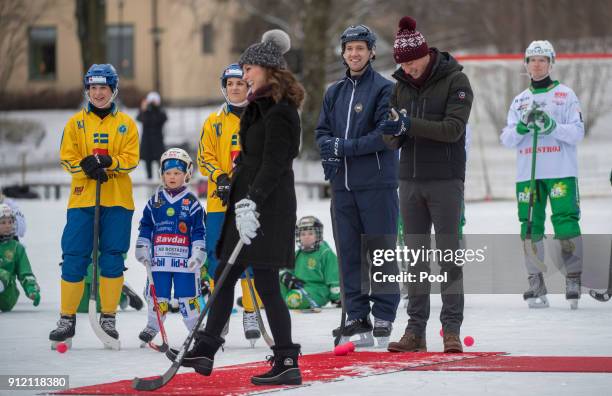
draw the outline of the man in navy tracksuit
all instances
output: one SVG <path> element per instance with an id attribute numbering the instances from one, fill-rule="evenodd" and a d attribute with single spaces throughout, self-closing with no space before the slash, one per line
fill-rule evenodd
<path id="1" fill-rule="evenodd" d="M 386 285 L 385 293 L 362 294 L 361 255 L 361 235 L 378 236 L 396 234 L 398 214 L 398 164 L 397 151 L 388 149 L 385 145 L 377 125 L 387 117 L 392 84 L 373 69 L 371 63 L 375 56 L 374 52 L 376 36 L 369 28 L 363 25 L 347 27 L 341 38 L 343 59 L 347 69 L 346 76 L 329 87 L 325 95 L 316 132 L 316 139 L 320 149 L 325 176 L 332 183 L 332 215 L 335 223 L 334 236 L 337 244 L 342 273 L 345 301 L 348 320 L 342 336 L 346 339 L 359 333 L 361 344 L 373 344 L 372 324 L 369 318 L 371 300 L 373 304 L 371 309 L 374 319 L 374 337 L 378 337 L 379 345 L 388 342 L 400 297 L 398 285 Z"/>

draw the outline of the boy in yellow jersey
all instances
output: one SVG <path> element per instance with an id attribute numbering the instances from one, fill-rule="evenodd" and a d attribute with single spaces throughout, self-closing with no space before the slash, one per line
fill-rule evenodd
<path id="1" fill-rule="evenodd" d="M 230 64 L 223 72 L 221 76 L 221 91 L 227 102 L 216 112 L 210 115 L 204 123 L 201 133 L 197 160 L 201 174 L 208 177 L 206 236 L 206 242 L 208 257 L 208 274 L 213 278 L 217 267 L 217 261 L 215 251 L 223 222 L 230 191 L 230 176 L 234 165 L 234 161 L 240 151 L 238 133 L 240 126 L 240 117 L 247 104 L 248 85 L 242 78 L 243 72 L 238 64 Z M 243 317 L 243 325 L 246 338 L 253 344 L 260 336 L 253 305 L 244 274 L 241 282 L 244 312 Z M 261 307 L 261 301 L 257 295 L 258 302 Z"/>
<path id="2" fill-rule="evenodd" d="M 99 244 L 100 255 L 99 262 L 100 272 L 99 289 L 101 309 L 100 326 L 110 336 L 118 340 L 118 333 L 115 327 L 115 315 L 123 284 L 124 254 L 129 250 L 131 223 L 134 207 L 130 172 L 135 169 L 139 161 L 139 143 L 137 127 L 132 118 L 117 109 L 117 105 L 113 102 L 118 92 L 118 75 L 111 64 L 93 64 L 83 78 L 87 103 L 83 109 L 70 118 L 64 129 L 60 149 L 61 166 L 72 175 L 71 192 L 68 204 L 67 222 L 62 235 L 61 315 L 55 330 L 51 331 L 49 338 L 54 343 L 70 340 L 75 335 L 76 311 L 84 291 L 84 278 L 91 260 L 93 245 L 93 232 L 96 180 L 101 180 Z"/>

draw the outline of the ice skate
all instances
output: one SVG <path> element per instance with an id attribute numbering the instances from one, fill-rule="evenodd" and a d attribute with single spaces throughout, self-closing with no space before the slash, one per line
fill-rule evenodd
<path id="1" fill-rule="evenodd" d="M 61 342 L 65 343 L 70 349 L 72 344 L 72 339 L 75 335 L 76 319 L 76 315 L 62 315 L 57 323 L 57 328 L 51 331 L 49 335 L 49 338 L 52 343 L 51 345 L 51 349 L 55 350 L 58 344 Z"/>
<path id="2" fill-rule="evenodd" d="M 261 337 L 261 333 L 258 325 L 256 312 L 252 312 L 244 311 L 243 314 L 243 326 L 244 330 L 245 338 L 250 342 L 251 348 L 254 348 L 257 340 Z"/>
<path id="3" fill-rule="evenodd" d="M 602 302 L 606 302 L 610 300 L 612 297 L 612 289 L 608 289 L 601 292 L 599 292 L 595 290 L 590 290 L 589 292 L 590 296 L 598 301 Z"/>
<path id="4" fill-rule="evenodd" d="M 549 307 L 549 303 L 546 296 L 547 292 L 542 273 L 529 275 L 528 279 L 529 283 L 529 288 L 523 295 L 523 297 L 528 303 L 529 308 L 545 308 Z"/>
<path id="5" fill-rule="evenodd" d="M 578 302 L 580 298 L 581 294 L 581 273 L 568 273 L 566 279 L 566 298 L 570 304 L 570 308 L 575 311 L 578 307 Z"/>
<path id="6" fill-rule="evenodd" d="M 158 330 L 155 329 L 151 327 L 147 326 L 140 333 L 138 337 L 142 341 L 141 346 L 141 348 L 144 348 L 148 343 L 152 342 L 152 341 L 158 333 Z"/>
<path id="7" fill-rule="evenodd" d="M 143 300 L 138 295 L 126 282 L 122 287 L 122 292 L 126 297 L 126 301 L 128 305 L 138 311 L 142 309 L 144 306 Z M 122 305 L 122 310 L 125 309 Z"/>
<path id="8" fill-rule="evenodd" d="M 374 319 L 373 336 L 375 340 L 378 348 L 388 348 L 389 339 L 392 331 L 393 325 L 392 327 L 392 322 L 381 319 L 375 317 Z"/>
<path id="9" fill-rule="evenodd" d="M 372 325 L 369 317 L 365 317 L 359 319 L 347 320 L 345 327 L 339 342 L 339 345 L 350 341 L 357 347 L 370 347 L 374 346 L 374 340 L 372 334 Z M 334 330 L 334 336 L 338 336 L 339 328 Z"/>
<path id="10" fill-rule="evenodd" d="M 119 334 L 115 327 L 116 323 L 116 318 L 115 314 L 107 314 L 101 313 L 99 322 L 101 327 L 103 331 L 111 337 L 115 339 L 119 339 Z"/>

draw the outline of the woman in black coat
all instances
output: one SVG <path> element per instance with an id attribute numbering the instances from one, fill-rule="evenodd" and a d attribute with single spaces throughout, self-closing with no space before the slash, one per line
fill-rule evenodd
<path id="1" fill-rule="evenodd" d="M 140 147 L 140 159 L 145 161 L 146 166 L 147 178 L 152 180 L 152 166 L 153 162 L 157 162 L 158 166 L 161 155 L 165 152 L 163 133 L 163 127 L 167 120 L 167 115 L 161 107 L 161 100 L 160 95 L 156 92 L 150 92 L 143 101 L 139 112 L 137 116 L 137 120 L 142 123 L 142 137 Z"/>
<path id="2" fill-rule="evenodd" d="M 255 284 L 265 308 L 274 341 L 272 367 L 267 373 L 252 377 L 252 383 L 261 385 L 280 384 L 301 384 L 301 376 L 297 362 L 300 346 L 293 343 L 291 336 L 291 321 L 288 309 L 281 296 L 278 271 L 280 267 L 294 267 L 294 231 L 296 219 L 296 201 L 292 163 L 298 153 L 301 131 L 298 110 L 304 98 L 304 89 L 287 69 L 283 55 L 290 47 L 289 36 L 279 29 L 264 33 L 261 43 L 254 44 L 243 53 L 239 61 L 251 90 L 248 104 L 241 118 L 239 137 L 241 149 L 233 175 L 229 203 L 217 249 L 219 261 L 215 276 L 217 281 L 239 239 L 245 244 L 224 282 L 214 285 L 220 290 L 211 307 L 205 330 L 199 333 L 195 347 L 186 353 L 183 365 L 195 368 L 199 374 L 210 375 L 215 353 L 225 340 L 220 335 L 231 314 L 236 281 L 247 266 L 253 266 Z"/>

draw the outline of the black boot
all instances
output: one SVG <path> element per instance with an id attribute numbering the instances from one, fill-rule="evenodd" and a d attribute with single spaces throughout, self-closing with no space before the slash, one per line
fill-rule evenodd
<path id="1" fill-rule="evenodd" d="M 300 385 L 302 382 L 301 372 L 298 366 L 298 356 L 300 352 L 300 344 L 290 344 L 289 346 L 283 347 L 272 346 L 274 356 L 269 356 L 268 359 L 272 367 L 269 371 L 263 374 L 251 377 L 251 382 L 256 385 Z"/>
<path id="2" fill-rule="evenodd" d="M 199 335 L 192 349 L 186 352 L 183 359 L 182 366 L 194 368 L 196 372 L 202 375 L 209 376 L 212 372 L 214 360 L 214 356 L 217 351 L 225 341 L 222 337 L 214 336 L 202 332 Z"/>

